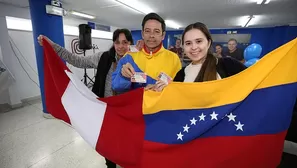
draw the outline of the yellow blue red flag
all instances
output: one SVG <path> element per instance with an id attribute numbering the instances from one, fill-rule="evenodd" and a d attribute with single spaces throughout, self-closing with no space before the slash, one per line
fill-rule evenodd
<path id="1" fill-rule="evenodd" d="M 97 97 L 80 82 L 67 68 L 48 43 L 45 42 L 45 91 L 47 108 L 52 115 L 72 125 L 89 144 L 100 154 L 125 168 L 195 168 L 199 167 L 208 168 L 238 168 L 274 168 L 278 166 L 282 153 L 284 140 L 291 118 L 293 109 L 297 96 L 297 75 L 296 71 L 297 53 L 297 38 L 266 55 L 257 63 L 239 74 L 221 80 L 198 83 L 171 83 L 162 92 L 144 91 L 144 89 L 137 89 L 122 95 L 101 99 Z"/>

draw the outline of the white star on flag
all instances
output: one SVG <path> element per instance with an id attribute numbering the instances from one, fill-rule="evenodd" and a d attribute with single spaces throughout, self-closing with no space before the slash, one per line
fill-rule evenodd
<path id="1" fill-rule="evenodd" d="M 236 131 L 239 130 L 243 131 L 243 128 L 244 124 L 241 124 L 239 120 L 238 124 L 235 124 L 236 128 L 237 126 Z"/>
<path id="2" fill-rule="evenodd" d="M 176 135 L 178 136 L 177 139 L 178 141 L 180 139 L 182 141 L 183 141 L 182 136 L 183 138 L 183 134 L 180 132 L 180 133 Z"/>
<path id="3" fill-rule="evenodd" d="M 213 113 L 209 116 L 211 116 L 211 120 L 215 120 L 213 119 L 218 120 L 217 118 L 218 114 L 214 113 L 216 112 L 214 110 Z"/>
<path id="4" fill-rule="evenodd" d="M 184 129 L 183 133 L 184 132 L 188 132 L 188 131 L 190 127 L 189 128 L 187 124 L 186 126 L 183 127 Z"/>
<path id="5" fill-rule="evenodd" d="M 228 115 L 227 116 L 229 119 L 229 121 L 234 121 L 235 122 L 236 115 L 234 115 L 231 113 Z"/>
<path id="6" fill-rule="evenodd" d="M 190 122 L 191 120 L 191 125 L 196 125 L 197 120 L 193 117 L 192 121 L 191 119 Z"/>
<path id="7" fill-rule="evenodd" d="M 200 118 L 199 121 L 205 121 L 205 117 L 207 116 L 202 113 L 199 117 Z"/>

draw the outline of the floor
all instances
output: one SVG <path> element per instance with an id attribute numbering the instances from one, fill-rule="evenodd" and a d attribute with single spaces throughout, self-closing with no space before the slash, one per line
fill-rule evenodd
<path id="1" fill-rule="evenodd" d="M 36 101 L 32 103 L 26 103 L 24 107 L 5 113 L 0 113 L 0 168 L 105 168 L 105 161 L 103 157 L 98 154 L 79 136 L 77 132 L 70 127 L 59 120 L 51 119 L 45 119 L 42 115 L 42 106 L 40 101 Z"/>

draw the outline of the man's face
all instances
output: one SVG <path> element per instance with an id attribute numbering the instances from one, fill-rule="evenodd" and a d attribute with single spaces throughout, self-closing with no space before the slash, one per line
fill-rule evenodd
<path id="1" fill-rule="evenodd" d="M 237 46 L 237 43 L 236 42 L 232 40 L 233 41 L 229 41 L 228 43 L 228 47 L 229 51 L 235 51 Z"/>
<path id="2" fill-rule="evenodd" d="M 161 23 L 156 20 L 148 20 L 145 24 L 142 32 L 142 36 L 144 40 L 145 45 L 149 48 L 156 48 L 161 44 L 164 39 L 165 35 L 165 32 L 162 32 L 162 27 Z"/>

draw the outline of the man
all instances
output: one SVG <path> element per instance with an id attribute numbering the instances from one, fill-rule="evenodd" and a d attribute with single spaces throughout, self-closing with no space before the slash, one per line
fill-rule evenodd
<path id="1" fill-rule="evenodd" d="M 144 47 L 141 51 L 135 52 L 131 52 L 125 55 L 119 62 L 115 71 L 112 75 L 112 89 L 117 92 L 124 92 L 133 89 L 141 87 L 147 87 L 153 89 L 157 80 L 161 72 L 166 73 L 169 77 L 174 78 L 176 74 L 181 68 L 181 63 L 179 57 L 174 53 L 164 48 L 162 42 L 165 36 L 165 22 L 158 14 L 154 13 L 150 13 L 143 18 L 142 25 L 142 37 L 144 41 Z M 148 76 L 146 76 L 146 81 L 142 83 L 138 82 L 131 82 L 131 78 L 136 76 L 134 76 L 136 71 Z"/>
<path id="2" fill-rule="evenodd" d="M 183 51 L 181 45 L 181 40 L 180 39 L 176 39 L 176 43 L 174 47 L 170 48 L 170 52 L 171 51 L 177 54 L 180 58 L 181 59 L 182 59 Z"/>
<path id="3" fill-rule="evenodd" d="M 226 54 L 226 56 L 229 56 L 234 58 L 243 63 L 245 62 L 243 54 L 243 51 L 242 50 L 237 48 L 237 40 L 235 39 L 230 39 L 228 42 L 228 50 Z"/>

